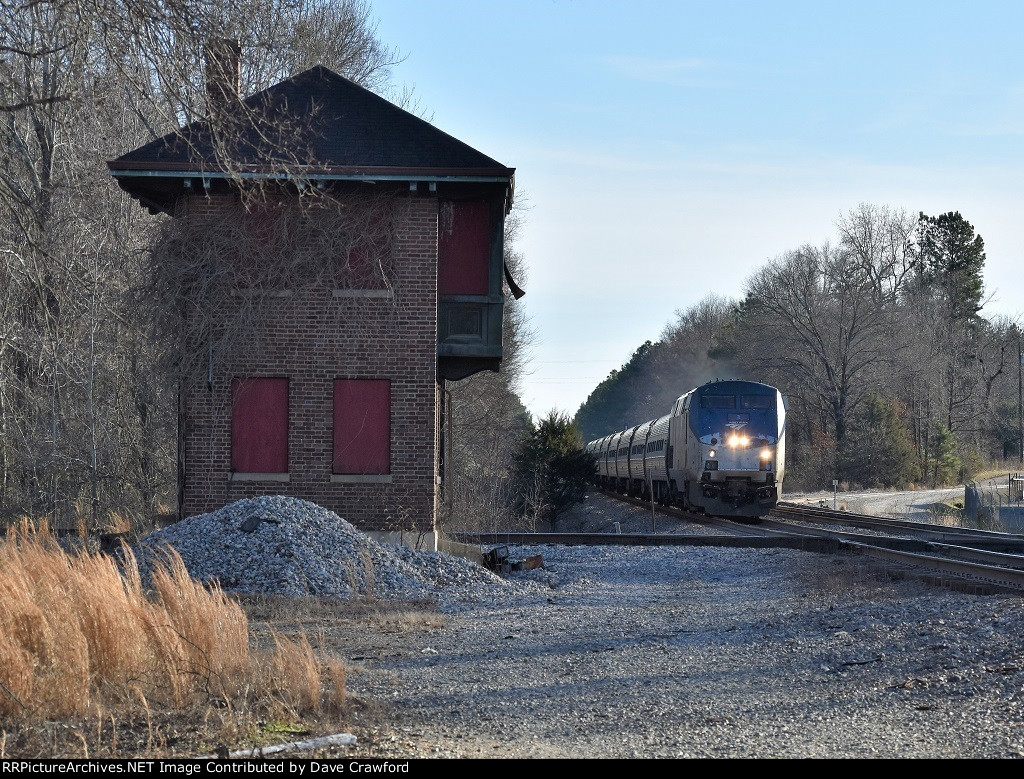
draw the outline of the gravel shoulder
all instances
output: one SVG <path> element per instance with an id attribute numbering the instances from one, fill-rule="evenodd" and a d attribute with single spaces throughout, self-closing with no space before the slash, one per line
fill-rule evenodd
<path id="1" fill-rule="evenodd" d="M 347 664 L 350 713 L 338 727 L 357 736 L 357 744 L 281 756 L 411 758 L 1018 758 L 1024 756 L 1024 662 L 1020 650 L 1024 613 L 1019 595 L 978 595 L 938 589 L 867 558 L 790 550 L 713 547 L 539 546 L 509 548 L 511 560 L 541 555 L 543 567 L 502 577 L 458 557 L 377 545 L 338 516 L 300 500 L 269 497 L 243 501 L 154 534 L 135 550 L 142 558 L 171 543 L 196 578 L 219 580 L 245 601 L 257 642 L 274 631 L 299 632 Z M 558 530 L 650 532 L 651 512 L 594 495 L 560 519 Z M 658 531 L 707 534 L 708 527 L 658 518 Z"/>
<path id="2" fill-rule="evenodd" d="M 510 549 L 513 558 L 542 554 L 545 568 L 509 576 L 510 588 L 500 596 L 467 597 L 439 609 L 444 623 L 387 635 L 327 634 L 335 649 L 357 669 L 349 676 L 351 694 L 368 705 L 352 722 L 361 741 L 346 753 L 377 757 L 500 758 L 1011 758 L 1024 757 L 1024 713 L 1020 709 L 1024 671 L 1020 650 L 1024 619 L 1019 596 L 966 594 L 933 588 L 862 558 L 786 550 L 673 547 L 666 548 L 537 546 Z M 645 522 L 651 515 L 594 496 L 566 520 L 579 526 Z"/>

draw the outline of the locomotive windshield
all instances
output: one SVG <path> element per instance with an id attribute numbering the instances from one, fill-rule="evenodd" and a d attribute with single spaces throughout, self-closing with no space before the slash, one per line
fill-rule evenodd
<path id="1" fill-rule="evenodd" d="M 711 445 L 716 445 L 726 440 L 727 436 L 738 434 L 748 439 L 750 445 L 777 443 L 779 433 L 774 394 L 727 394 L 719 392 L 715 394 L 702 394 L 700 401 L 700 413 L 691 416 L 691 425 L 702 442 Z"/>
<path id="2" fill-rule="evenodd" d="M 712 395 L 706 394 L 701 397 L 701 407 L 709 409 L 731 409 L 736 408 L 736 396 L 732 395 Z"/>
<path id="3" fill-rule="evenodd" d="M 774 409 L 775 403 L 774 395 L 740 395 L 741 404 L 741 408 L 756 409 Z"/>
<path id="4" fill-rule="evenodd" d="M 739 402 L 739 408 L 750 409 L 774 409 L 774 395 L 717 395 L 706 394 L 701 396 L 701 407 L 708 409 L 737 409 L 737 399 Z"/>

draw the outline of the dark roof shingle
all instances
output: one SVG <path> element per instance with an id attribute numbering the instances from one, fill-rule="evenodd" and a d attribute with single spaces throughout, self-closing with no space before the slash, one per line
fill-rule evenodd
<path id="1" fill-rule="evenodd" d="M 232 165 L 242 170 L 259 171 L 303 168 L 332 173 L 368 171 L 449 175 L 512 177 L 515 171 L 355 83 L 319 65 L 245 99 L 244 103 L 253 119 L 239 122 L 230 153 Z M 107 163 L 115 177 L 118 171 L 218 171 L 226 167 L 219 160 L 209 122 L 201 121 L 151 142 Z"/>

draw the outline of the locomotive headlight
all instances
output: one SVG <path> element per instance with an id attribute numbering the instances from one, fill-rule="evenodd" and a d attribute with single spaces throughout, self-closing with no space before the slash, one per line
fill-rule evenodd
<path id="1" fill-rule="evenodd" d="M 749 438 L 746 436 L 736 435 L 732 435 L 728 442 L 731 447 L 746 447 L 749 443 Z"/>
<path id="2" fill-rule="evenodd" d="M 708 457 L 711 458 L 715 458 L 716 456 L 716 450 L 712 449 L 708 451 Z"/>
<path id="3" fill-rule="evenodd" d="M 772 456 L 772 451 L 768 448 L 764 448 L 760 453 L 760 458 L 763 460 L 769 460 Z"/>

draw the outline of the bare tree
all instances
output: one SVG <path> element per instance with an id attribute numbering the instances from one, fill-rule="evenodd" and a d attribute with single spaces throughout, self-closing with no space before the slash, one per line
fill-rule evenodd
<path id="1" fill-rule="evenodd" d="M 397 50 L 385 46 L 378 37 L 370 6 L 365 0 L 156 0 L 122 3 L 111 0 L 83 0 L 92 3 L 90 11 L 106 56 L 106 68 L 130 96 L 140 120 L 149 127 L 152 139 L 207 116 L 207 58 L 209 41 L 220 39 L 238 41 L 245 53 L 237 78 L 242 94 L 252 94 L 313 65 L 322 65 L 370 89 L 383 93 L 391 90 L 391 68 L 403 59 Z"/>
<path id="2" fill-rule="evenodd" d="M 817 419 L 822 432 L 839 450 L 843 448 L 852 413 L 892 366 L 903 345 L 897 322 L 898 304 L 912 266 L 908 242 L 913 223 L 904 213 L 862 206 L 839 222 L 840 242 L 836 245 L 804 246 L 765 265 L 747 281 L 741 335 L 735 342 L 746 364 L 765 372 L 797 403 L 806 420 Z"/>

